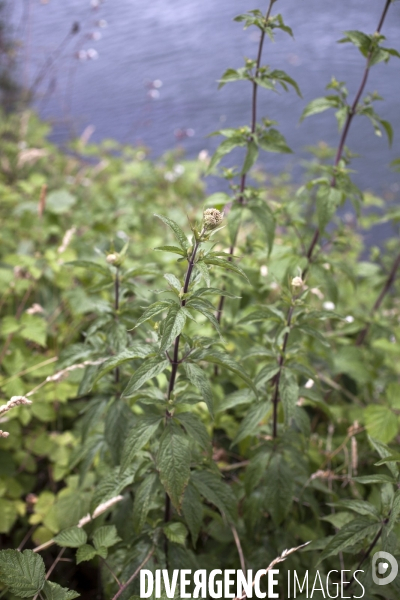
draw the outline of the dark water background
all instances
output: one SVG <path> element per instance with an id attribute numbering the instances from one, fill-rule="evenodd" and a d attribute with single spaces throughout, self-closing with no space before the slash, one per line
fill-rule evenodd
<path id="1" fill-rule="evenodd" d="M 238 0 L 107 0 L 102 3 L 92 0 L 7 0 L 8 13 L 14 28 L 14 35 L 23 40 L 24 47 L 20 76 L 28 86 L 49 55 L 69 32 L 74 21 L 80 23 L 80 33 L 72 37 L 39 88 L 36 105 L 42 116 L 54 122 L 53 139 L 62 144 L 72 133 L 80 135 L 88 124 L 95 128 L 92 139 L 114 138 L 122 142 L 143 143 L 150 147 L 154 157 L 177 145 L 182 145 L 191 158 L 204 149 L 211 152 L 217 143 L 216 138 L 206 138 L 207 134 L 221 127 L 249 124 L 251 87 L 248 82 L 230 84 L 217 92 L 217 81 L 226 68 L 242 66 L 244 57 L 256 58 L 258 35 L 254 27 L 243 32 L 242 24 L 233 22 L 233 16 L 254 8 L 266 9 L 268 1 Z M 277 94 L 262 89 L 259 94 L 259 116 L 276 119 L 295 155 L 262 154 L 260 161 L 268 171 L 277 172 L 283 168 L 293 168 L 294 179 L 300 179 L 299 157 L 307 156 L 303 148 L 323 140 L 334 146 L 338 143 L 338 133 L 333 111 L 309 118 L 299 125 L 299 118 L 305 104 L 314 97 L 323 95 L 325 86 L 333 75 L 347 83 L 351 101 L 361 81 L 365 60 L 352 45 L 335 43 L 346 29 L 357 29 L 370 33 L 375 32 L 385 0 L 280 0 L 275 4 L 273 14 L 280 11 L 286 23 L 292 27 L 295 40 L 278 31 L 275 44 L 266 39 L 263 63 L 286 71 L 298 82 L 304 98 L 300 102 L 294 92 Z M 378 138 L 366 118 L 354 119 L 347 145 L 362 156 L 354 161 L 356 183 L 394 200 L 399 199 L 400 177 L 388 168 L 389 162 L 400 155 L 400 60 L 394 58 L 387 64 L 381 63 L 372 69 L 366 90 L 379 92 L 385 99 L 375 107 L 381 116 L 391 122 L 395 130 L 395 140 L 390 150 L 385 137 Z M 390 7 L 382 32 L 387 38 L 387 45 L 400 50 L 400 1 Z M 76 53 L 87 51 L 98 58 L 78 59 Z"/>

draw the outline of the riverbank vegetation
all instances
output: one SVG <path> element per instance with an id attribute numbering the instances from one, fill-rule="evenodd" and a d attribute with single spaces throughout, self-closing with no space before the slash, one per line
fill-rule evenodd
<path id="1" fill-rule="evenodd" d="M 286 570 L 318 572 L 324 580 L 330 570 L 350 570 L 343 594 L 361 594 L 351 573 L 357 569 L 368 598 L 398 598 L 399 578 L 381 590 L 369 559 L 379 549 L 399 557 L 399 514 L 400 314 L 398 272 L 400 261 L 397 234 L 379 246 L 365 244 L 365 233 L 382 222 L 398 228 L 399 209 L 351 182 L 351 151 L 347 146 L 353 119 L 368 118 L 377 133 L 377 153 L 382 135 L 392 138 L 392 125 L 373 109 L 377 94 L 365 94 L 369 70 L 398 55 L 380 35 L 391 1 L 384 2 L 376 34 L 347 31 L 342 41 L 357 46 L 366 61 L 355 98 L 349 98 L 345 84 L 332 78 L 326 94 L 307 105 L 303 118 L 333 108 L 340 130 L 337 148 L 313 147 L 300 189 L 285 175 L 271 176 L 257 164 L 261 152 L 291 152 L 277 125 L 256 110 L 258 94 L 277 89 L 301 95 L 297 83 L 283 71 L 263 65 L 264 38 L 292 33 L 280 15 L 272 16 L 273 0 L 266 14 L 253 10 L 237 20 L 260 31 L 258 56 L 223 74 L 220 85 L 249 82 L 252 122 L 218 132 L 223 139 L 212 158 L 202 153 L 197 160 L 187 160 L 178 150 L 151 161 L 146 148 L 124 146 L 110 140 L 94 146 L 85 133 L 63 150 L 48 142 L 49 127 L 28 110 L 0 116 L 0 176 L 2 243 L 0 251 L 0 390 L 3 404 L 0 408 L 0 580 L 5 598 L 138 598 L 138 569 L 264 569 L 285 550 L 303 546 L 280 562 L 280 597 L 285 598 Z M 228 192 L 206 193 L 206 175 L 219 173 Z M 241 166 L 230 164 L 232 150 L 243 152 Z M 317 581 L 312 598 L 324 597 Z"/>

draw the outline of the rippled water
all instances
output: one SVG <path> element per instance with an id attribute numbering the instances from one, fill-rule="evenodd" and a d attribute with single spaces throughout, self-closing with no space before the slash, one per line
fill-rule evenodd
<path id="1" fill-rule="evenodd" d="M 251 89 L 248 83 L 231 84 L 217 92 L 217 80 L 226 68 L 242 66 L 244 57 L 256 57 L 258 33 L 232 21 L 233 17 L 257 6 L 253 1 L 241 0 L 107 0 L 95 10 L 88 0 L 8 0 L 16 33 L 23 37 L 27 50 L 20 74 L 30 82 L 50 51 L 55 49 L 76 20 L 82 31 L 72 39 L 41 90 L 43 97 L 37 104 L 41 114 L 55 121 L 55 139 L 61 142 L 73 131 L 79 134 L 89 123 L 95 127 L 94 140 L 112 137 L 124 142 L 146 143 L 156 155 L 180 143 L 192 157 L 203 149 L 213 150 L 216 138 L 206 138 L 207 134 L 223 126 L 238 126 L 249 122 Z M 337 145 L 338 135 L 334 113 L 315 116 L 299 125 L 299 117 L 306 102 L 324 93 L 324 87 L 333 75 L 347 82 L 352 99 L 362 77 L 364 60 L 353 46 L 335 43 L 346 29 L 375 31 L 385 0 L 336 0 L 332 2 L 317 0 L 279 0 L 275 5 L 275 12 L 281 12 L 287 24 L 293 28 L 295 40 L 278 31 L 276 43 L 266 42 L 263 63 L 285 70 L 299 82 L 304 99 L 300 102 L 294 93 L 276 95 L 265 90 L 260 91 L 259 115 L 277 120 L 290 145 L 295 152 L 295 156 L 265 155 L 260 158 L 266 168 L 275 171 L 285 166 L 298 163 L 299 154 L 304 157 L 304 146 L 323 140 L 333 145 Z M 400 177 L 388 170 L 388 163 L 400 154 L 400 60 L 393 59 L 388 65 L 381 64 L 373 68 L 367 86 L 368 91 L 378 90 L 386 101 L 378 103 L 377 110 L 397 128 L 394 145 L 389 151 L 386 140 L 375 136 L 371 125 L 364 117 L 354 121 L 347 145 L 364 156 L 354 162 L 357 182 L 378 192 L 385 188 L 389 194 L 398 195 Z M 391 6 L 382 32 L 388 37 L 388 44 L 400 49 L 400 2 Z M 75 54 L 91 49 L 95 59 L 79 60 Z M 88 37 L 91 33 L 101 34 L 101 40 Z M 107 21 L 107 27 L 98 27 L 98 20 Z M 268 2 L 262 1 L 258 7 L 264 10 Z M 162 87 L 150 87 L 154 81 Z M 51 96 L 45 87 L 50 83 Z"/>

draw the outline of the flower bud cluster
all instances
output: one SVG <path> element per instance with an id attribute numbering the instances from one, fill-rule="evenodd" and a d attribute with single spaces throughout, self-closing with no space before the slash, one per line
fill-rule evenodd
<path id="1" fill-rule="evenodd" d="M 204 227 L 208 230 L 214 229 L 221 223 L 223 219 L 224 213 L 214 208 L 209 208 L 204 211 L 203 215 L 203 219 Z"/>

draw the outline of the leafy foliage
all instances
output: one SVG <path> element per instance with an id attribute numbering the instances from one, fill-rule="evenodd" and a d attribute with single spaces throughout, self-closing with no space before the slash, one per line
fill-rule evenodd
<path id="1" fill-rule="evenodd" d="M 283 550 L 311 541 L 304 552 L 294 553 L 282 567 L 302 573 L 313 568 L 328 573 L 342 561 L 353 570 L 376 548 L 399 556 L 400 513 L 398 436 L 399 432 L 399 324 L 397 239 L 388 239 L 382 248 L 366 247 L 360 231 L 399 216 L 380 199 L 358 188 L 352 180 L 351 153 L 345 146 L 353 118 L 368 117 L 377 133 L 393 138 L 392 126 L 375 112 L 376 93 L 363 96 L 369 70 L 398 54 L 382 45 L 384 36 L 349 30 L 341 41 L 355 45 L 365 59 L 365 77 L 352 103 L 345 83 L 332 78 L 326 95 L 308 102 L 300 119 L 334 108 L 341 136 L 337 149 L 315 148 L 305 172 L 305 183 L 298 189 L 284 176 L 268 176 L 256 167 L 261 152 L 291 152 L 276 123 L 253 112 L 252 124 L 217 132 L 223 139 L 208 164 L 169 153 L 156 162 L 148 160 L 145 149 L 125 147 L 109 141 L 95 147 L 75 141 L 72 154 L 63 154 L 45 140 L 48 129 L 30 113 L 1 116 L 0 213 L 3 229 L 1 256 L 1 392 L 5 402 L 12 396 L 12 407 L 0 408 L 6 434 L 0 438 L 0 531 L 5 534 L 5 545 L 18 547 L 31 527 L 35 528 L 29 543 L 51 554 L 53 544 L 84 569 L 87 561 L 100 570 L 105 597 L 112 598 L 144 561 L 148 568 L 238 568 L 237 539 L 249 569 L 265 568 Z M 243 67 L 225 70 L 220 85 L 241 81 L 256 92 L 301 91 L 288 72 L 262 64 L 263 39 L 292 31 L 280 15 L 271 16 L 272 0 L 267 15 L 255 9 L 235 19 L 261 33 L 258 60 L 246 59 Z M 9 596 L 72 599 L 78 594 L 46 580 L 46 568 L 38 553 L 8 549 L 0 551 L 0 582 Z M 229 191 L 205 197 L 202 178 L 206 171 L 225 175 Z M 358 223 L 343 218 L 343 205 L 349 200 L 356 207 Z M 136 579 L 120 592 L 129 597 L 140 596 Z M 21 151 L 21 142 L 39 151 L 31 162 Z M 173 182 L 165 175 L 180 162 L 179 176 Z M 232 156 L 242 160 L 238 167 L 222 167 Z M 392 599 L 398 594 L 395 582 L 386 588 Z M 380 598 L 379 590 L 371 586 L 369 598 Z"/>

